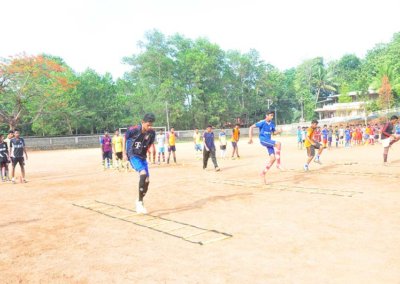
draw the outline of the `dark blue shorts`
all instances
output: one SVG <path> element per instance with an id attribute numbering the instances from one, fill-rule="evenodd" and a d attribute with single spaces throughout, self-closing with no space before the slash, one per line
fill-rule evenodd
<path id="1" fill-rule="evenodd" d="M 274 147 L 276 143 L 276 141 L 272 140 L 266 140 L 264 141 L 260 141 L 261 145 L 267 148 L 268 153 L 269 155 L 273 155 L 275 154 Z"/>
<path id="2" fill-rule="evenodd" d="M 142 159 L 138 157 L 133 156 L 132 158 L 131 156 L 129 160 L 132 167 L 134 169 L 139 173 L 144 170 L 146 171 L 146 175 L 149 176 L 148 164 L 147 161 Z"/>
<path id="3" fill-rule="evenodd" d="M 169 146 L 168 148 L 168 152 L 172 152 L 170 151 L 175 152 L 176 152 L 176 146 L 175 145 L 173 146 Z"/>

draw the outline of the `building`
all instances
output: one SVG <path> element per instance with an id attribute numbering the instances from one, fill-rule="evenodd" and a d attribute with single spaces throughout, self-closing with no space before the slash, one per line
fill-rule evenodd
<path id="1" fill-rule="evenodd" d="M 319 114 L 319 119 L 325 119 L 340 118 L 349 117 L 366 116 L 366 101 L 371 100 L 377 99 L 378 95 L 375 91 L 369 89 L 367 97 L 361 95 L 361 93 L 356 91 L 348 93 L 348 95 L 351 99 L 351 102 L 339 103 L 340 94 L 332 95 L 326 98 L 326 100 L 318 102 L 319 107 L 314 110 Z"/>

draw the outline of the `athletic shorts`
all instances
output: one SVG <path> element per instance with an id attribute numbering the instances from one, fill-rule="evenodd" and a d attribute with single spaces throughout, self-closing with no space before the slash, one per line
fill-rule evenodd
<path id="1" fill-rule="evenodd" d="M 168 152 L 172 152 L 170 151 L 175 152 L 176 152 L 176 146 L 175 145 L 173 146 L 169 146 L 168 148 Z"/>
<path id="2" fill-rule="evenodd" d="M 232 142 L 232 147 L 235 148 L 237 147 L 237 142 L 232 141 L 231 144 Z"/>
<path id="3" fill-rule="evenodd" d="M 332 137 L 328 137 L 328 142 L 332 142 L 333 141 Z"/>
<path id="4" fill-rule="evenodd" d="M 226 150 L 226 145 L 220 145 L 220 150 Z"/>
<path id="5" fill-rule="evenodd" d="M 197 151 L 202 151 L 202 145 L 200 144 L 195 144 L 194 148 L 196 152 Z"/>
<path id="6" fill-rule="evenodd" d="M 19 162 L 20 166 L 24 166 L 25 165 L 24 161 L 24 157 L 13 157 L 11 158 L 12 160 L 12 164 L 14 168 Z"/>
<path id="7" fill-rule="evenodd" d="M 307 151 L 307 153 L 308 157 L 312 157 L 315 156 L 315 149 L 316 149 L 314 145 L 310 145 L 312 146 L 306 147 Z"/>
<path id="8" fill-rule="evenodd" d="M 103 152 L 103 160 L 106 159 L 112 159 L 112 152 L 110 151 L 106 151 L 108 152 Z"/>
<path id="9" fill-rule="evenodd" d="M 298 143 L 301 143 L 303 141 L 302 138 L 303 137 L 298 137 L 297 140 Z"/>
<path id="10" fill-rule="evenodd" d="M 323 140 L 323 144 L 327 144 L 328 140 L 324 138 Z"/>
<path id="11" fill-rule="evenodd" d="M 121 160 L 123 159 L 123 155 L 122 152 L 116 152 L 116 159 Z"/>
<path id="12" fill-rule="evenodd" d="M 274 147 L 276 143 L 276 141 L 272 140 L 266 140 L 264 141 L 260 141 L 261 145 L 267 148 L 268 154 L 271 155 L 275 154 Z"/>
<path id="13" fill-rule="evenodd" d="M 164 153 L 165 152 L 165 148 L 163 145 L 162 147 L 158 147 L 158 152 L 160 153 Z"/>
<path id="14" fill-rule="evenodd" d="M 1 168 L 6 167 L 7 167 L 8 162 L 4 160 L 1 160 L 0 162 L 0 166 Z"/>
<path id="15" fill-rule="evenodd" d="M 134 169 L 138 172 L 140 173 L 141 171 L 145 170 L 147 176 L 149 176 L 148 164 L 147 161 L 142 159 L 138 157 L 133 156 L 132 158 L 131 156 L 129 160 L 132 167 Z"/>
<path id="16" fill-rule="evenodd" d="M 384 138 L 386 139 L 381 139 L 381 143 L 384 148 L 387 147 L 391 146 L 390 145 L 391 139 L 389 138 Z"/>

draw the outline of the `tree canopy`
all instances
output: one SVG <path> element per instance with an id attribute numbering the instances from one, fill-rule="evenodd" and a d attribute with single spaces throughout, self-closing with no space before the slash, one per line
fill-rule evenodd
<path id="1" fill-rule="evenodd" d="M 21 55 L 0 59 L 0 126 L 3 131 L 17 127 L 32 135 L 55 135 L 97 133 L 137 123 L 146 112 L 154 112 L 157 118 L 157 125 L 167 125 L 167 111 L 170 126 L 180 129 L 204 128 L 208 123 L 218 127 L 228 127 L 236 123 L 246 126 L 262 119 L 268 108 L 276 111 L 278 124 L 297 122 L 303 115 L 305 119 L 314 118 L 317 105 L 332 95 L 340 94 L 339 101 L 346 102 L 352 99 L 347 95 L 351 90 L 366 93 L 371 88 L 381 95 L 375 104 L 376 108 L 384 109 L 400 105 L 400 33 L 395 34 L 390 42 L 385 44 L 380 43 L 368 51 L 364 59 L 352 54 L 345 54 L 339 59 L 326 63 L 322 57 L 311 58 L 288 70 L 280 70 L 262 59 L 257 51 L 253 49 L 245 53 L 234 50 L 225 50 L 204 38 L 190 39 L 178 34 L 167 36 L 156 30 L 147 32 L 138 44 L 140 51 L 122 60 L 131 70 L 115 81 L 109 73 L 102 75 L 91 69 L 78 73 L 68 66 L 61 58 L 44 54 L 33 56 Z"/>

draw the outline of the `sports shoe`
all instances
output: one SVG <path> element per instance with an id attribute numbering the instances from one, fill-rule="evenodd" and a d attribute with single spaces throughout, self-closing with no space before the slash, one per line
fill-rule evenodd
<path id="1" fill-rule="evenodd" d="M 314 162 L 319 164 L 323 164 L 322 163 L 319 159 L 315 159 Z"/>
<path id="2" fill-rule="evenodd" d="M 220 169 L 221 168 L 217 167 L 216 166 L 215 171 L 219 172 L 217 171 L 220 171 Z"/>
<path id="3" fill-rule="evenodd" d="M 14 178 L 11 179 L 13 180 L 11 180 L 13 184 L 16 184 L 16 182 Z"/>
<path id="4" fill-rule="evenodd" d="M 266 173 L 266 172 L 264 169 L 260 174 L 261 177 L 264 177 Z"/>
<path id="5" fill-rule="evenodd" d="M 306 163 L 303 168 L 304 168 L 304 171 L 308 171 L 309 169 L 309 167 Z"/>
<path id="6" fill-rule="evenodd" d="M 147 214 L 147 211 L 144 206 L 142 201 L 136 201 L 136 212 L 139 214 Z"/>
<path id="7" fill-rule="evenodd" d="M 285 169 L 282 165 L 277 165 L 276 168 L 282 171 L 286 170 Z"/>

